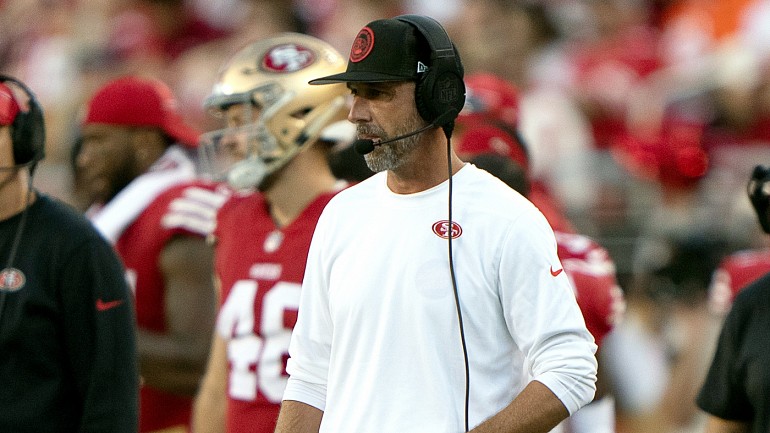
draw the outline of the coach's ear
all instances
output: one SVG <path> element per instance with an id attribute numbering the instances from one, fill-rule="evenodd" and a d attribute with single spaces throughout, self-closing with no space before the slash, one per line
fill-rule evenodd
<path id="1" fill-rule="evenodd" d="M 770 168 L 758 164 L 754 169 L 747 186 L 748 196 L 755 210 L 761 226 L 764 232 L 770 234 L 770 214 L 767 213 L 770 211 Z"/>

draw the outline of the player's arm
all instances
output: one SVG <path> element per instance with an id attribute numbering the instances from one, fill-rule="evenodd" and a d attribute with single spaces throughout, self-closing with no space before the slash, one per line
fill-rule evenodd
<path id="1" fill-rule="evenodd" d="M 319 432 L 323 411 L 312 406 L 301 402 L 290 400 L 284 400 L 281 405 L 275 433 L 315 433 Z"/>
<path id="2" fill-rule="evenodd" d="M 213 252 L 202 237 L 192 236 L 176 236 L 164 247 L 159 260 L 166 288 L 165 306 L 167 330 L 165 334 L 158 334 L 139 329 L 138 334 L 138 343 L 141 375 L 148 385 L 176 394 L 194 396 L 205 368 L 210 346 L 210 336 L 214 326 L 216 311 L 216 294 L 211 277 L 213 269 Z"/>
<path id="3" fill-rule="evenodd" d="M 708 415 L 704 432 L 707 433 L 747 433 L 749 430 L 749 426 L 747 422 L 725 420 L 712 415 Z"/>
<path id="4" fill-rule="evenodd" d="M 222 433 L 225 429 L 226 400 L 227 384 L 227 341 L 215 332 L 213 339 L 206 371 L 202 381 L 201 387 L 196 396 L 193 412 L 193 431 L 197 433 Z"/>

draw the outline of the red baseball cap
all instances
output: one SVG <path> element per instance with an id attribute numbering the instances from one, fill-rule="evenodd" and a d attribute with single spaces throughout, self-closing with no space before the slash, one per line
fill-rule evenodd
<path id="1" fill-rule="evenodd" d="M 517 87 L 499 76 L 485 72 L 478 72 L 464 78 L 467 91 L 465 106 L 457 118 L 457 129 L 456 152 L 466 159 L 481 154 L 499 154 L 509 158 L 518 164 L 528 172 L 529 168 L 528 152 L 517 131 L 519 111 L 519 100 Z"/>
<path id="2" fill-rule="evenodd" d="M 476 121 L 470 122 L 462 120 L 457 123 L 459 135 L 455 145 L 456 152 L 463 158 L 472 158 L 477 155 L 484 154 L 497 154 L 507 157 L 517 163 L 527 172 L 529 171 L 529 159 L 526 149 L 513 131 L 502 124 L 495 122 L 483 122 Z"/>
<path id="3" fill-rule="evenodd" d="M 97 91 L 88 104 L 87 113 L 82 125 L 97 124 L 156 127 L 162 130 L 169 136 L 178 142 L 190 147 L 197 147 L 200 132 L 185 122 L 179 112 L 178 104 L 169 87 L 159 80 L 132 76 L 126 76 L 110 82 Z"/>
<path id="4" fill-rule="evenodd" d="M 11 89 L 3 83 L 0 83 L 0 125 L 8 125 L 12 124 L 20 110 L 20 108 Z"/>
<path id="5" fill-rule="evenodd" d="M 478 118 L 479 116 L 494 118 L 507 124 L 514 128 L 518 127 L 519 117 L 519 92 L 515 85 L 496 75 L 485 72 L 478 72 L 465 77 L 466 95 L 466 104 L 458 117 Z"/>

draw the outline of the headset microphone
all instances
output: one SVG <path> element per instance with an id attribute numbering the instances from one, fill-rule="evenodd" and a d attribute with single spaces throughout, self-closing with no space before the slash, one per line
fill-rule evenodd
<path id="1" fill-rule="evenodd" d="M 355 141 L 353 145 L 356 152 L 362 155 L 368 154 L 374 150 L 376 146 L 383 145 L 410 137 L 426 131 L 431 128 L 444 125 L 450 122 L 456 117 L 457 113 L 456 109 L 449 109 L 441 115 L 434 121 L 428 125 L 406 134 L 395 137 L 375 144 L 374 140 L 366 139 L 360 139 Z"/>

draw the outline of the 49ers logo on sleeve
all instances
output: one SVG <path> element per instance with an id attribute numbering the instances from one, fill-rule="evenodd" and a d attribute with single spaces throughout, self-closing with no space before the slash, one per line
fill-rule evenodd
<path id="1" fill-rule="evenodd" d="M 315 58 L 314 52 L 305 47 L 294 44 L 283 44 L 271 48 L 265 55 L 262 61 L 262 67 L 266 70 L 271 72 L 282 73 L 294 72 L 302 69 L 310 65 L 314 62 Z"/>
<path id="2" fill-rule="evenodd" d="M 15 268 L 4 268 L 0 273 L 0 290 L 12 292 L 20 289 L 24 286 L 26 279 L 24 274 L 19 270 Z"/>
<path id="3" fill-rule="evenodd" d="M 450 235 L 450 226 L 449 221 L 445 220 L 435 222 L 432 226 L 432 231 L 439 237 L 444 239 L 448 239 Z M 453 221 L 451 225 L 451 236 L 454 240 L 462 235 L 462 230 L 461 226 L 457 223 Z"/>

